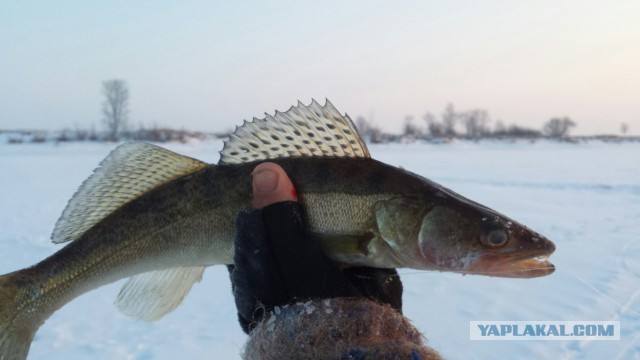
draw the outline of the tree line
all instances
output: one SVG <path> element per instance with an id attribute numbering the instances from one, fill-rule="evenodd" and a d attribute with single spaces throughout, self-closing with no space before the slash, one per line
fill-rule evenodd
<path id="1" fill-rule="evenodd" d="M 479 109 L 459 112 L 455 110 L 453 104 L 448 104 L 439 119 L 429 111 L 423 117 L 424 127 L 416 125 L 412 116 L 406 116 L 402 136 L 416 138 L 460 138 L 477 139 L 489 137 L 518 137 L 532 138 L 544 136 L 558 139 L 565 138 L 576 123 L 567 117 L 561 117 L 553 118 L 546 122 L 541 130 L 537 130 L 514 125 L 506 126 L 499 120 L 493 130 L 489 126 L 491 120 L 487 111 Z M 102 91 L 105 99 L 102 105 L 103 118 L 105 124 L 109 130 L 109 138 L 114 141 L 118 139 L 119 131 L 127 126 L 129 110 L 129 94 L 127 84 L 122 80 L 111 80 L 103 82 Z M 384 140 L 385 136 L 380 129 L 369 123 L 364 117 L 359 117 L 356 125 L 364 136 L 368 137 L 373 142 L 380 142 Z M 463 133 L 458 131 L 460 127 L 464 129 Z M 386 133 L 387 138 L 391 137 Z"/>
<path id="2" fill-rule="evenodd" d="M 422 117 L 422 122 L 416 122 L 414 116 L 405 116 L 404 125 L 401 135 L 397 135 L 385 133 L 381 129 L 365 118 L 361 116 L 356 119 L 356 124 L 362 135 L 372 142 L 386 142 L 398 140 L 398 138 L 421 139 L 451 139 L 456 138 L 476 140 L 486 138 L 539 138 L 543 137 L 557 139 L 565 139 L 569 136 L 572 129 L 578 125 L 568 117 L 554 117 L 545 122 L 541 129 L 529 128 L 514 124 L 507 125 L 499 119 L 491 128 L 491 119 L 487 110 L 477 109 L 462 111 L 457 111 L 451 102 L 445 108 L 443 112 L 439 117 L 428 111 Z M 622 124 L 621 130 L 625 135 L 629 125 Z"/>
<path id="3" fill-rule="evenodd" d="M 499 119 L 493 126 L 488 111 L 481 109 L 458 111 L 450 102 L 439 117 L 428 111 L 422 117 L 421 122 L 416 122 L 413 116 L 405 116 L 402 134 L 385 133 L 371 121 L 361 116 L 356 119 L 356 125 L 362 135 L 367 141 L 375 143 L 399 141 L 405 139 L 418 139 L 435 140 L 459 138 L 475 140 L 486 138 L 522 138 L 533 139 L 542 137 L 567 140 L 571 130 L 577 125 L 570 117 L 554 117 L 545 122 L 541 129 L 528 128 L 514 124 L 506 125 Z M 191 138 L 203 139 L 209 136 L 205 133 L 154 127 L 148 128 L 141 126 L 136 130 L 131 129 L 129 118 L 130 112 L 129 89 L 126 81 L 119 79 L 112 79 L 101 82 L 101 91 L 103 98 L 101 105 L 102 121 L 105 131 L 99 134 L 93 126 L 90 131 L 82 130 L 76 126 L 75 131 L 65 129 L 54 137 L 55 142 L 88 140 L 97 141 L 143 140 L 156 142 L 173 141 L 187 141 Z M 32 142 L 43 142 L 47 140 L 47 134 L 43 132 L 34 132 L 29 134 Z M 627 124 L 622 123 L 620 130 L 625 136 L 629 128 Z M 22 138 L 10 138 L 9 142 L 16 143 L 23 142 Z M 225 137 L 228 133 L 212 134 L 217 137 Z"/>

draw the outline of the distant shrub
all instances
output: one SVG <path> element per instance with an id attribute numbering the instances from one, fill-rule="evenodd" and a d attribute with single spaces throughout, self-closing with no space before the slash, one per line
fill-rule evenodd
<path id="1" fill-rule="evenodd" d="M 42 143 L 46 142 L 47 137 L 47 133 L 45 132 L 35 132 L 31 140 L 32 143 Z"/>
<path id="2" fill-rule="evenodd" d="M 550 119 L 547 123 L 545 123 L 542 130 L 545 135 L 554 138 L 561 138 L 567 136 L 569 132 L 572 127 L 576 126 L 576 123 L 566 116 L 562 118 L 554 118 Z"/>
<path id="3" fill-rule="evenodd" d="M 492 133 L 493 137 L 520 138 L 538 138 L 543 134 L 538 130 L 518 126 L 516 125 L 512 125 L 507 128 L 497 129 Z"/>
<path id="4" fill-rule="evenodd" d="M 67 142 L 72 140 L 68 134 L 68 132 L 65 128 L 65 130 L 61 130 L 63 131 L 56 137 L 56 141 L 59 142 Z"/>

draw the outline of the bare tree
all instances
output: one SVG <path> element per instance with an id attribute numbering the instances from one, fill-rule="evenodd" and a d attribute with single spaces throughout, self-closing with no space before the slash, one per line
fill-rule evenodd
<path id="1" fill-rule="evenodd" d="M 98 138 L 95 127 L 95 124 L 92 124 L 91 127 L 88 137 L 88 139 L 92 141 L 96 141 Z"/>
<path id="2" fill-rule="evenodd" d="M 114 79 L 112 80 L 103 81 L 102 86 L 102 92 L 105 98 L 104 102 L 102 104 L 103 120 L 109 132 L 109 140 L 114 141 L 118 140 L 119 133 L 125 128 L 127 123 L 129 110 L 129 93 L 127 83 L 123 80 Z"/>
<path id="3" fill-rule="evenodd" d="M 460 116 L 464 125 L 466 129 L 466 135 L 470 138 L 477 139 L 488 133 L 488 129 L 487 126 L 489 122 L 489 116 L 486 110 L 472 110 L 464 113 Z"/>
<path id="4" fill-rule="evenodd" d="M 431 136 L 434 137 L 443 137 L 444 135 L 444 128 L 442 124 L 438 122 L 435 116 L 431 113 L 427 111 L 423 116 L 423 120 L 426 122 L 428 131 Z"/>
<path id="5" fill-rule="evenodd" d="M 542 131 L 547 136 L 556 138 L 560 138 L 564 137 L 568 135 L 570 128 L 571 128 L 577 125 L 571 119 L 567 117 L 561 118 L 551 118 L 548 122 L 544 124 Z"/>
<path id="6" fill-rule="evenodd" d="M 449 103 L 445 109 L 445 111 L 442 116 L 442 120 L 444 135 L 449 136 L 456 136 L 455 126 L 458 120 L 459 116 L 455 111 L 453 104 Z"/>
<path id="7" fill-rule="evenodd" d="M 84 129 L 83 129 L 77 124 L 75 124 L 75 139 L 79 141 L 85 141 L 88 136 L 88 131 Z"/>
<path id="8" fill-rule="evenodd" d="M 379 128 L 372 124 L 363 117 L 359 116 L 356 120 L 356 126 L 361 136 L 366 140 L 373 143 L 380 143 L 383 139 L 382 132 Z"/>
<path id="9" fill-rule="evenodd" d="M 416 138 L 420 137 L 422 134 L 422 129 L 413 122 L 414 118 L 414 117 L 410 115 L 406 115 L 408 116 L 405 116 L 405 122 L 403 131 L 403 135 L 411 137 Z"/>
<path id="10" fill-rule="evenodd" d="M 621 131 L 623 135 L 626 135 L 628 131 L 629 127 L 627 123 L 621 123 Z"/>

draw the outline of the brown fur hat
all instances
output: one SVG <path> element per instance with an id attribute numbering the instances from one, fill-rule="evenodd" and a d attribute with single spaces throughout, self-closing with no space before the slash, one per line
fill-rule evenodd
<path id="1" fill-rule="evenodd" d="M 245 359 L 279 360 L 284 359 L 400 359 L 423 360 L 441 359 L 438 353 L 425 345 L 425 340 L 421 333 L 410 324 L 409 320 L 391 307 L 360 298 L 335 298 L 337 299 L 312 300 L 282 307 L 276 307 L 252 332 L 242 354 Z"/>

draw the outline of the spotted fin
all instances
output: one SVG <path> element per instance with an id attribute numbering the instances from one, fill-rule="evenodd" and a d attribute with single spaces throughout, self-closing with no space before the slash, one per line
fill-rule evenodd
<path id="1" fill-rule="evenodd" d="M 115 305 L 122 313 L 136 319 L 149 322 L 157 320 L 174 310 L 180 304 L 196 282 L 201 280 L 205 267 L 181 267 L 166 270 L 143 273 L 132 277 L 125 283 L 118 296 Z"/>
<path id="2" fill-rule="evenodd" d="M 267 114 L 264 119 L 254 118 L 252 122 L 246 122 L 231 134 L 220 154 L 220 164 L 233 164 L 277 158 L 292 157 L 349 157 L 370 158 L 370 153 L 352 121 L 347 114 L 341 115 L 328 100 L 323 107 L 313 99 L 311 104 L 306 106 L 299 102 L 297 107 L 292 107 L 285 113 L 277 111 L 274 116 Z"/>
<path id="3" fill-rule="evenodd" d="M 83 183 L 71 199 L 56 224 L 52 237 L 53 243 L 60 243 L 80 238 L 85 232 L 117 209 L 143 194 L 161 185 L 179 177 L 195 172 L 209 166 L 208 164 L 173 152 L 151 144 L 139 142 L 134 142 L 121 145 L 114 150 L 101 163 L 91 176 Z"/>

